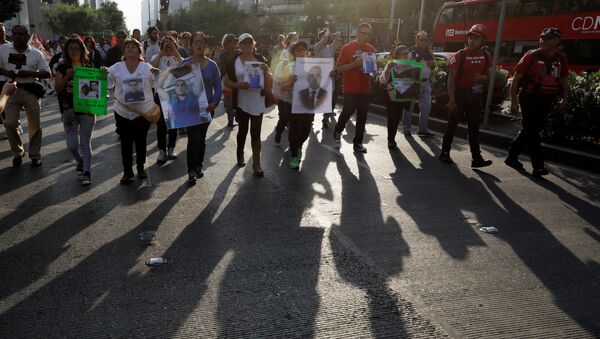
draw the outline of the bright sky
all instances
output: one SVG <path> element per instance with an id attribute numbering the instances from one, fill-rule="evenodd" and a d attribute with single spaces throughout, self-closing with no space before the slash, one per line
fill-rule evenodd
<path id="1" fill-rule="evenodd" d="M 111 1 L 116 2 L 119 8 L 124 14 L 126 25 L 130 32 L 135 28 L 141 29 L 141 0 L 113 0 Z"/>

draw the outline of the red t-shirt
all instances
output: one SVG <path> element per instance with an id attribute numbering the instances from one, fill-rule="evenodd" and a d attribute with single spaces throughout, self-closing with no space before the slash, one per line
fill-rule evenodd
<path id="1" fill-rule="evenodd" d="M 525 54 L 514 68 L 515 73 L 523 74 L 523 84 L 526 89 L 536 89 L 541 94 L 558 94 L 560 90 L 559 78 L 567 77 L 569 72 L 568 60 L 566 55 L 557 53 L 553 56 L 549 58 L 542 53 L 540 48 Z M 549 74 L 546 66 L 546 61 L 552 65 Z"/>
<path id="2" fill-rule="evenodd" d="M 489 71 L 491 66 L 491 59 L 488 54 L 487 58 L 484 51 L 480 50 L 463 49 L 462 52 L 458 51 L 449 61 L 449 67 L 455 71 L 457 71 L 463 57 L 464 59 L 462 66 L 461 74 L 457 74 L 455 86 L 458 88 L 469 89 L 476 83 L 471 80 L 473 74 L 489 75 Z"/>
<path id="3" fill-rule="evenodd" d="M 343 79 L 344 93 L 362 94 L 367 93 L 371 94 L 370 78 L 369 74 L 363 73 L 362 68 L 358 67 L 343 73 Z M 341 50 L 337 62 L 337 66 L 345 65 L 354 62 L 355 58 L 362 57 L 362 52 L 368 52 L 375 53 L 376 51 L 372 45 L 368 44 L 360 45 L 355 41 L 345 44 Z"/>

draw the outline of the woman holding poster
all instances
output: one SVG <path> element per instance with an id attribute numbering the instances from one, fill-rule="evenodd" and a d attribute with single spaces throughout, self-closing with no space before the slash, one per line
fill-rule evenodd
<path id="1" fill-rule="evenodd" d="M 289 133 L 290 155 L 291 156 L 289 166 L 293 169 L 299 169 L 302 154 L 301 153 L 303 143 L 308 139 L 314 118 L 314 113 L 296 113 L 290 115 L 290 128 Z M 286 108 L 290 113 L 292 110 L 291 103 L 293 100 L 293 87 L 298 78 L 293 72 L 296 58 L 305 58 L 308 54 L 308 47 L 306 43 L 302 41 L 294 42 L 290 47 L 290 53 L 288 57 L 290 62 L 286 67 L 281 74 L 276 74 L 280 79 L 281 92 L 289 96 L 289 105 L 286 101 Z"/>
<path id="2" fill-rule="evenodd" d="M 244 33 L 239 36 L 239 48 L 241 52 L 230 61 L 226 68 L 226 74 L 224 78 L 224 85 L 233 89 L 233 95 L 232 99 L 234 107 L 236 107 L 236 115 L 239 126 L 237 137 L 237 162 L 238 166 L 245 166 L 244 151 L 245 141 L 250 126 L 251 142 L 253 157 L 253 171 L 255 176 L 261 177 L 265 175 L 260 164 L 262 116 L 266 109 L 265 100 L 265 95 L 270 95 L 271 86 L 270 69 L 266 64 L 266 60 L 262 55 L 254 53 L 255 42 L 251 34 Z M 261 67 L 264 73 L 265 79 L 265 87 L 263 90 L 259 89 L 251 89 L 248 82 L 244 82 L 245 66 L 245 62 L 255 62 L 257 61 L 263 63 Z"/>
<path id="3" fill-rule="evenodd" d="M 395 138 L 401 117 L 406 116 L 410 119 L 410 107 L 412 103 L 411 101 L 398 102 L 393 100 L 393 94 L 395 90 L 394 85 L 391 80 L 392 79 L 391 74 L 394 68 L 394 60 L 391 60 L 385 67 L 380 76 L 379 80 L 381 85 L 385 86 L 390 96 L 386 98 L 387 109 L 388 149 L 393 150 L 398 150 Z M 393 58 L 397 60 L 407 60 L 409 52 L 408 47 L 404 45 L 400 45 L 395 49 Z"/>
<path id="4" fill-rule="evenodd" d="M 167 159 L 173 160 L 178 156 L 175 152 L 177 133 L 177 129 L 168 129 L 165 120 L 164 113 L 158 94 L 155 93 L 154 98 L 155 102 L 160 108 L 161 116 L 157 124 L 157 141 L 159 152 L 157 161 L 160 164 L 166 163 Z M 177 45 L 174 39 L 170 36 L 165 36 L 162 40 L 159 53 L 154 55 L 150 61 L 150 64 L 154 67 L 158 68 L 161 72 L 168 70 L 178 65 L 182 59 L 177 49 Z"/>
<path id="5" fill-rule="evenodd" d="M 195 125 L 186 127 L 188 139 L 187 150 L 188 182 L 193 185 L 199 178 L 203 177 L 203 162 L 205 153 L 207 129 L 214 115 L 216 108 L 221 100 L 222 92 L 221 78 L 218 66 L 214 61 L 205 57 L 206 38 L 203 32 L 196 32 L 192 34 L 191 41 L 192 56 L 182 61 L 181 65 L 190 65 L 192 68 L 192 72 L 200 71 L 202 75 L 195 78 L 202 81 L 208 104 L 208 108 L 199 108 L 204 112 L 199 112 L 202 118 L 203 113 L 210 116 L 206 119 L 201 119 L 202 123 Z"/>
<path id="6" fill-rule="evenodd" d="M 74 111 L 73 97 L 74 93 L 73 86 L 74 66 L 94 67 L 89 64 L 88 52 L 85 46 L 81 40 L 77 38 L 69 38 L 64 46 L 63 61 L 56 67 L 55 88 L 59 102 L 59 108 L 61 112 L 63 124 L 66 135 L 66 139 L 67 147 L 77 161 L 76 173 L 81 177 L 81 184 L 85 186 L 91 184 L 91 162 L 92 158 L 91 139 L 96 120 L 95 115 L 88 113 L 82 113 Z"/>
<path id="7" fill-rule="evenodd" d="M 149 64 L 143 61 L 141 43 L 134 39 L 127 39 L 123 44 L 123 61 L 116 63 L 109 68 L 108 83 L 109 88 L 114 87 L 114 94 L 116 98 L 115 109 L 115 117 L 118 133 L 120 137 L 122 161 L 124 173 L 120 181 L 124 185 L 130 182 L 134 176 L 133 167 L 133 145 L 135 142 L 136 152 L 137 175 L 140 180 L 148 177 L 144 170 L 147 148 L 147 136 L 151 123 L 140 113 L 153 111 L 156 107 L 153 97 L 153 89 L 155 82 L 154 72 L 159 72 Z"/>

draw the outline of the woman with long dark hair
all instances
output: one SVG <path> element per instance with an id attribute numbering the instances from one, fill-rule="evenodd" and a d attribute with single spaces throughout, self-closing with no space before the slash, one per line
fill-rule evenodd
<path id="1" fill-rule="evenodd" d="M 157 93 L 154 98 L 161 111 L 161 117 L 157 124 L 157 141 L 159 152 L 157 160 L 159 164 L 165 163 L 168 159 L 173 160 L 177 158 L 175 150 L 177 135 L 177 129 L 168 129 L 164 117 L 164 113 Z M 165 36 L 161 42 L 160 51 L 159 53 L 154 55 L 150 61 L 150 63 L 153 67 L 157 68 L 162 72 L 170 69 L 176 66 L 181 62 L 182 58 L 177 49 L 177 45 L 174 39 L 170 36 Z"/>
<path id="2" fill-rule="evenodd" d="M 206 38 L 203 32 L 196 32 L 191 35 L 191 57 L 182 61 L 181 65 L 190 65 L 193 72 L 201 72 L 203 84 L 197 84 L 204 88 L 208 104 L 208 108 L 200 108 L 200 124 L 186 127 L 188 140 L 187 149 L 188 182 L 191 184 L 195 183 L 197 179 L 203 177 L 203 163 L 206 145 L 205 143 L 208 127 L 214 115 L 216 108 L 221 100 L 222 92 L 221 78 L 218 66 L 213 60 L 209 59 L 205 56 Z"/>
<path id="3" fill-rule="evenodd" d="M 98 50 L 96 42 L 94 38 L 90 36 L 89 36 L 84 39 L 84 43 L 88 51 L 88 58 L 90 62 L 95 68 L 99 68 L 103 66 L 103 63 L 100 51 Z"/>
<path id="4" fill-rule="evenodd" d="M 83 42 L 77 38 L 69 38 L 64 46 L 63 61 L 56 67 L 55 88 L 59 102 L 59 107 L 61 112 L 66 138 L 67 147 L 77 162 L 76 172 L 80 176 L 82 185 L 85 186 L 91 184 L 91 163 L 92 157 L 91 138 L 96 119 L 94 115 L 87 113 L 75 112 L 73 102 L 73 83 L 74 67 L 79 66 L 91 67 L 88 57 L 88 52 Z"/>

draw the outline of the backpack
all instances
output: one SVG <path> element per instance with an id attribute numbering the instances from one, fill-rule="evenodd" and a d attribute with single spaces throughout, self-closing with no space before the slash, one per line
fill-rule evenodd
<path id="1" fill-rule="evenodd" d="M 541 49 L 527 51 L 527 53 L 532 55 L 531 61 L 527 65 L 523 78 L 519 84 L 519 86 L 523 92 L 533 94 L 558 95 L 562 90 L 562 86 L 560 82 L 560 75 L 563 65 L 565 65 L 565 55 L 560 51 L 556 53 L 551 60 L 546 60 L 539 56 Z M 539 80 L 528 74 L 532 66 L 542 60 L 545 65 L 545 72 Z M 558 63 L 559 63 L 559 67 L 553 67 Z"/>

